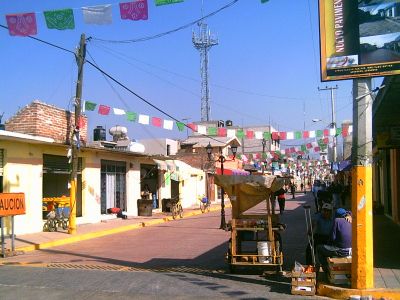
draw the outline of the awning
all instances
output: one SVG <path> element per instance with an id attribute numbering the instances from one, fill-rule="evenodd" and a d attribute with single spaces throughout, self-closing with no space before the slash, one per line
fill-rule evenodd
<path id="1" fill-rule="evenodd" d="M 224 175 L 250 175 L 250 172 L 240 169 L 228 169 L 224 168 Z M 216 174 L 218 175 L 222 175 L 221 168 L 216 168 Z"/>
<path id="2" fill-rule="evenodd" d="M 167 170 L 167 166 L 166 162 L 161 160 L 153 159 L 153 160 L 156 164 L 158 168 L 158 169 L 166 171 Z"/>

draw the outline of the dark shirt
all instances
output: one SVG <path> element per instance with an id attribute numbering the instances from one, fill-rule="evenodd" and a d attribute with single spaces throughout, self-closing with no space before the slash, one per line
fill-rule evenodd
<path id="1" fill-rule="evenodd" d="M 352 246 L 352 224 L 347 221 L 343 218 L 336 218 L 334 221 L 331 237 L 331 241 L 333 246 L 335 246 L 339 248 L 351 248 Z"/>
<path id="2" fill-rule="evenodd" d="M 315 218 L 315 229 L 314 233 L 316 234 L 325 236 L 329 237 L 330 233 L 331 235 L 333 224 L 333 219 L 331 218 L 327 218 L 329 219 L 324 218 L 321 213 L 318 213 Z"/>

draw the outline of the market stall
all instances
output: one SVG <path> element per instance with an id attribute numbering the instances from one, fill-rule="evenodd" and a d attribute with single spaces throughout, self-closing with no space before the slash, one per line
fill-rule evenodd
<path id="1" fill-rule="evenodd" d="M 284 184 L 284 179 L 269 175 L 232 176 L 222 175 L 215 175 L 215 183 L 223 188 L 231 200 L 232 208 L 232 219 L 230 223 L 231 237 L 227 257 L 230 269 L 232 273 L 237 266 L 248 267 L 254 266 L 259 267 L 275 266 L 280 271 L 283 264 L 282 242 L 280 236 L 279 231 L 284 230 L 286 225 L 279 223 L 279 216 L 275 214 L 271 207 L 271 203 L 270 199 L 274 192 L 278 191 Z"/>

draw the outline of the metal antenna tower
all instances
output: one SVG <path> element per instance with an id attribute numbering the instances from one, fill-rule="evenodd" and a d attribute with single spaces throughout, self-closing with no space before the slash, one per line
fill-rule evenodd
<path id="1" fill-rule="evenodd" d="M 209 92 L 208 77 L 209 79 L 208 70 L 208 52 L 211 47 L 218 44 L 218 40 L 212 36 L 208 28 L 207 24 L 202 21 L 198 22 L 199 30 L 199 37 L 193 31 L 192 37 L 192 41 L 195 48 L 199 50 L 200 54 L 201 64 L 201 117 L 201 121 L 209 121 L 210 115 L 210 110 L 209 99 L 210 95 Z M 203 16 L 203 4 L 202 6 L 202 18 Z"/>

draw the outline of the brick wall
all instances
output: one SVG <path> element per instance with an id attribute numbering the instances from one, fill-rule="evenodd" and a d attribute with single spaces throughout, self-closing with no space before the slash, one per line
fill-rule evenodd
<path id="1" fill-rule="evenodd" d="M 72 124 L 74 124 L 74 114 L 70 112 L 36 100 L 18 111 L 16 115 L 15 115 L 5 122 L 5 130 L 38 136 L 52 138 L 59 143 L 69 143 L 69 139 L 71 132 Z M 84 126 L 80 131 L 80 138 L 85 144 L 87 140 L 87 116 L 82 116 Z"/>

